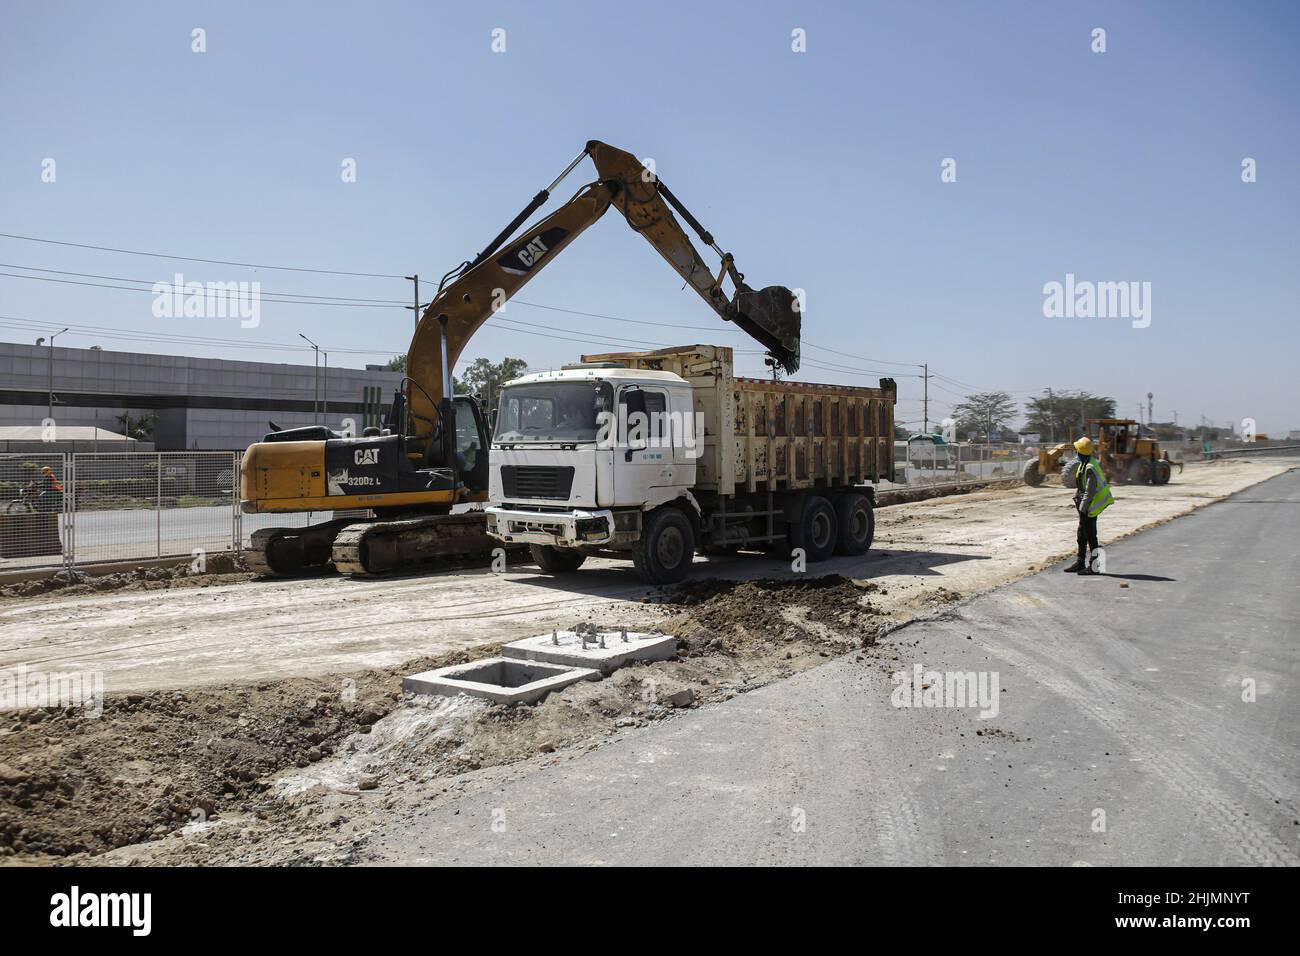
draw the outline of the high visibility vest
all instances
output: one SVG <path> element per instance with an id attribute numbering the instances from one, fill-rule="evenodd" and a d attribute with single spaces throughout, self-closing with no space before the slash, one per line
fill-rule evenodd
<path id="1" fill-rule="evenodd" d="M 1096 517 L 1114 502 L 1113 496 L 1108 483 L 1096 457 L 1089 459 L 1088 467 L 1094 472 L 1097 480 L 1097 488 L 1088 513 L 1088 517 Z M 1081 462 L 1076 470 L 1076 484 L 1081 490 L 1085 485 L 1083 470 L 1084 466 Z"/>

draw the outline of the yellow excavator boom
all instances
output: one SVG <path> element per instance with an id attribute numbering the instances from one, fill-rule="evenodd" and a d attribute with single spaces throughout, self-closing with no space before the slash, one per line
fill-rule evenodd
<path id="1" fill-rule="evenodd" d="M 594 139 L 478 256 L 449 273 L 419 320 L 408 353 L 408 376 L 413 384 L 407 398 L 407 431 L 412 456 L 428 456 L 449 374 L 471 337 L 500 307 L 613 205 L 723 319 L 735 323 L 765 346 L 775 363 L 791 373 L 799 366 L 800 312 L 795 295 L 786 287 L 749 288 L 733 261 L 663 183 L 632 154 Z M 552 191 L 586 155 L 592 158 L 600 178 L 582 189 L 564 205 L 502 246 L 521 224 L 548 199 Z M 708 268 L 673 213 L 675 207 L 722 261 L 716 275 Z M 730 277 L 734 292 L 729 298 L 721 288 L 724 277 Z"/>

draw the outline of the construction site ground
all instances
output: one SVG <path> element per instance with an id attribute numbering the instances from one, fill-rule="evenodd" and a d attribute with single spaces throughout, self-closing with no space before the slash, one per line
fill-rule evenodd
<path id="1" fill-rule="evenodd" d="M 592 558 L 577 574 L 553 579 L 522 563 L 496 574 L 487 566 L 369 581 L 330 577 L 285 581 L 251 580 L 245 573 L 143 576 L 100 590 L 88 584 L 0 597 L 0 669 L 102 673 L 107 697 L 101 718 L 38 709 L 0 714 L 0 862 L 323 863 L 363 861 L 365 836 L 382 820 L 469 787 L 487 786 L 502 769 L 525 759 L 562 763 L 688 709 L 708 707 L 837 658 L 897 661 L 888 633 L 902 623 L 947 612 L 953 605 L 1037 571 L 1073 551 L 1075 519 L 1067 490 L 1052 485 L 979 491 L 880 508 L 875 545 L 865 558 L 837 558 L 795 574 L 786 561 L 752 554 L 698 561 L 691 580 L 678 588 L 652 589 L 638 583 L 628 562 Z M 626 668 L 604 681 L 575 685 L 532 707 L 508 708 L 466 698 L 403 699 L 402 675 L 489 654 L 503 642 L 586 621 L 605 629 L 661 630 L 681 637 L 679 660 Z M 1116 487 L 1117 504 L 1099 522 L 1103 545 L 1206 505 L 1296 466 L 1295 460 L 1225 460 L 1191 464 L 1166 487 Z"/>

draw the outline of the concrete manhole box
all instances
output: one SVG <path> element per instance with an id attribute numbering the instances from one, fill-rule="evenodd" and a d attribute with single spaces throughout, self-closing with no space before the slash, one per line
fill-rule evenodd
<path id="1" fill-rule="evenodd" d="M 667 660 L 676 654 L 676 636 L 642 632 L 588 630 L 584 631 L 555 631 L 506 644 L 501 651 L 502 656 L 577 667 L 593 668 L 606 675 L 629 663 Z"/>
<path id="2" fill-rule="evenodd" d="M 601 671 L 590 668 L 563 666 L 537 661 L 496 657 L 442 668 L 403 678 L 403 690 L 414 694 L 453 696 L 461 693 L 501 703 L 532 703 L 555 691 L 581 680 L 600 680 Z"/>

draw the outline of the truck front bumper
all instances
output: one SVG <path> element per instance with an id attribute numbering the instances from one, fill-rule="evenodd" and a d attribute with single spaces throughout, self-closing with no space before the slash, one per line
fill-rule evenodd
<path id="1" fill-rule="evenodd" d="M 547 545 L 561 547 L 594 546 L 611 543 L 614 535 L 614 518 L 611 510 L 579 510 L 560 512 L 539 511 L 488 506 L 485 510 L 488 517 L 488 534 L 503 542 Z"/>

